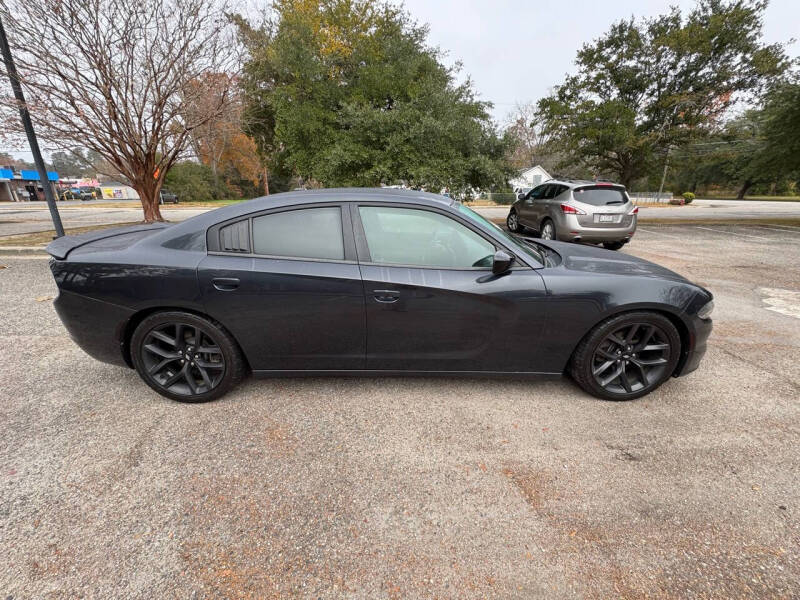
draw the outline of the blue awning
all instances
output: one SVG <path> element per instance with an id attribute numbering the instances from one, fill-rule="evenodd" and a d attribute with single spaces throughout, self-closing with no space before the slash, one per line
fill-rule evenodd
<path id="1" fill-rule="evenodd" d="M 34 170 L 20 170 L 21 178 L 25 180 L 38 181 L 40 180 L 39 176 L 38 171 Z M 57 172 L 53 172 L 47 171 L 47 179 L 50 181 L 59 181 L 59 176 Z"/>
<path id="2" fill-rule="evenodd" d="M 13 170 L 11 169 L 0 168 L 0 178 L 9 179 L 13 179 Z"/>

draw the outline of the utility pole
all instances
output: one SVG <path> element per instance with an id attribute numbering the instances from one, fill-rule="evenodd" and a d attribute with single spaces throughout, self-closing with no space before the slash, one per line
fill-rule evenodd
<path id="1" fill-rule="evenodd" d="M 3 55 L 6 70 L 8 74 L 15 97 L 19 106 L 20 115 L 44 192 L 57 237 L 64 236 L 64 231 L 60 216 L 57 208 L 52 186 L 49 181 L 44 163 L 33 126 L 10 49 L 3 25 L 0 18 L 0 49 Z"/>
<path id="2" fill-rule="evenodd" d="M 657 199 L 657 202 L 660 202 L 660 198 L 665 184 L 665 179 L 667 174 L 669 163 L 669 158 L 671 147 L 672 146 L 668 146 L 666 152 L 665 163 Z"/>

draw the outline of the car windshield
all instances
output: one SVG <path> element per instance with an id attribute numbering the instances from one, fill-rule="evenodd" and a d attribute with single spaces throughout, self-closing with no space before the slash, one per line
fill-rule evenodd
<path id="1" fill-rule="evenodd" d="M 587 204 L 595 206 L 600 206 L 618 204 L 624 204 L 627 200 L 626 194 L 624 189 L 607 186 L 597 187 L 578 188 L 573 191 L 574 200 Z"/>
<path id="2" fill-rule="evenodd" d="M 511 235 L 498 226 L 463 204 L 457 203 L 458 211 L 477 224 L 483 227 L 491 227 L 494 232 L 502 238 L 508 241 L 543 265 L 547 264 L 546 258 L 545 254 L 534 245 L 526 243 L 524 239 Z"/>

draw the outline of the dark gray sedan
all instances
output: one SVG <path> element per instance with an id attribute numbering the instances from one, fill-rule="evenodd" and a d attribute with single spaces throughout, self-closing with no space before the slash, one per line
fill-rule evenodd
<path id="1" fill-rule="evenodd" d="M 93 358 L 136 369 L 149 386 L 171 399 L 194 402 L 220 397 L 246 376 L 317 375 L 559 376 L 568 372 L 585 391 L 605 399 L 626 400 L 643 396 L 671 378 L 697 369 L 711 329 L 712 296 L 707 290 L 656 264 L 590 246 L 526 239 L 508 234 L 463 205 L 446 197 L 419 192 L 379 189 L 341 189 L 284 193 L 218 209 L 174 225 L 140 226 L 60 238 L 49 245 L 52 271 L 60 292 L 53 305 L 75 341 Z"/>

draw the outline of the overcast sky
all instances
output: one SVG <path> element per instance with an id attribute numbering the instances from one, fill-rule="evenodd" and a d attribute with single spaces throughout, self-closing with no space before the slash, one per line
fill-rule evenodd
<path id="1" fill-rule="evenodd" d="M 696 4 L 693 0 L 656 1 L 651 0 L 405 0 L 406 9 L 421 23 L 426 23 L 430 26 L 429 42 L 447 51 L 449 64 L 459 59 L 463 64 L 463 73 L 469 75 L 482 99 L 495 103 L 494 117 L 502 123 L 515 104 L 535 101 L 548 94 L 549 89 L 562 81 L 565 73 L 573 71 L 575 54 L 581 45 L 602 35 L 612 23 L 623 18 L 653 16 L 667 12 L 671 5 L 678 5 L 684 13 Z M 793 38 L 800 38 L 800 0 L 772 0 L 765 14 L 763 33 L 766 42 L 786 42 Z M 787 48 L 791 56 L 800 55 L 800 44 L 796 43 Z"/>
<path id="2" fill-rule="evenodd" d="M 574 69 L 573 61 L 579 47 L 603 34 L 614 21 L 633 16 L 654 16 L 668 11 L 670 5 L 676 4 L 686 11 L 695 4 L 694 0 L 656 1 L 651 0 L 405 0 L 405 7 L 418 22 L 429 24 L 429 42 L 448 52 L 447 61 L 450 65 L 459 59 L 463 64 L 462 76 L 470 75 L 480 98 L 495 103 L 493 115 L 502 124 L 516 104 L 534 101 L 547 94 L 550 88 L 563 80 L 564 74 Z M 766 12 L 764 22 L 764 39 L 768 42 L 787 42 L 792 38 L 800 38 L 800 0 L 772 0 Z M 800 56 L 800 44 L 794 43 L 787 50 L 791 56 Z M 15 156 L 31 160 L 30 152 L 13 152 Z"/>

